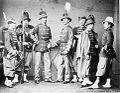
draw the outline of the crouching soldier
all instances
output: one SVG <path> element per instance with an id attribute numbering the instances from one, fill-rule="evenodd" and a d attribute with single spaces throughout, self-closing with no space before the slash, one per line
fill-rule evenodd
<path id="1" fill-rule="evenodd" d="M 14 19 L 11 19 L 7 21 L 8 23 L 9 28 L 8 26 L 8 28 L 4 28 L 3 31 L 3 38 L 5 47 L 4 49 L 3 60 L 3 64 L 4 72 L 6 79 L 4 84 L 9 87 L 13 87 L 13 85 L 12 81 L 14 77 L 15 70 L 15 66 L 17 62 L 16 57 L 17 53 L 17 49 L 18 45 L 17 46 L 18 42 L 16 32 L 15 33 L 16 27 L 16 23 Z"/>
<path id="2" fill-rule="evenodd" d="M 64 13 L 62 18 L 61 21 L 63 22 L 64 26 L 60 32 L 60 40 L 57 40 L 59 41 L 53 44 L 54 46 L 56 45 L 60 46 L 60 52 L 58 56 L 57 69 L 58 73 L 57 71 L 58 76 L 57 74 L 57 81 L 55 82 L 63 82 L 65 85 L 65 83 L 69 83 L 70 81 L 70 62 L 69 64 L 70 60 L 70 55 L 69 55 L 72 44 L 73 38 L 73 33 L 72 28 L 69 24 L 72 20 L 67 13 Z M 65 75 L 63 75 L 64 71 L 63 73 L 64 70 L 65 68 Z M 63 77 L 64 77 L 66 78 L 63 79 Z M 64 80 L 64 83 L 63 81 Z"/>
<path id="3" fill-rule="evenodd" d="M 25 59 L 24 68 L 24 72 L 23 81 L 27 83 L 28 83 L 27 75 L 30 68 L 30 67 L 32 60 L 32 52 L 33 38 L 30 37 L 32 36 L 28 33 L 33 29 L 33 26 L 31 25 L 29 25 L 29 23 L 31 20 L 29 17 L 29 16 L 28 12 L 24 11 L 26 12 L 23 12 L 22 20 L 20 25 L 17 26 L 16 31 L 19 42 L 19 50 L 22 51 L 23 51 L 23 44 L 24 46 L 25 57 L 24 55 Z M 18 82 L 18 77 L 23 68 L 22 67 L 20 64 L 16 70 L 15 75 L 13 82 L 16 83 Z M 25 39 L 23 42 L 23 34 L 25 34 Z M 26 33 L 23 33 L 23 26 L 24 28 L 24 32 Z"/>
<path id="4" fill-rule="evenodd" d="M 31 34 L 37 34 L 39 44 L 38 42 L 37 45 L 35 47 L 35 74 L 34 79 L 36 84 L 39 84 L 40 83 L 41 75 L 40 77 L 40 72 L 41 68 L 40 65 L 42 61 L 42 58 L 44 63 L 44 68 L 45 74 L 44 72 L 45 76 L 45 82 L 50 82 L 52 81 L 51 76 L 51 63 L 50 58 L 49 51 L 47 47 L 47 46 L 49 43 L 51 38 L 52 38 L 51 34 L 51 30 L 50 27 L 47 26 L 47 18 L 48 16 L 46 12 L 42 9 L 41 10 L 39 13 L 39 19 L 40 23 L 32 30 Z"/>

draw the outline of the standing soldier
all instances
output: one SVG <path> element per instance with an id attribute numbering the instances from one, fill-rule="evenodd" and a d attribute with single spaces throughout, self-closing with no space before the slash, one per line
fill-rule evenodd
<path id="1" fill-rule="evenodd" d="M 44 63 L 45 77 L 45 82 L 50 82 L 52 81 L 51 76 L 51 63 L 50 59 L 49 50 L 47 47 L 47 46 L 50 42 L 51 37 L 52 38 L 51 34 L 51 30 L 50 27 L 47 26 L 47 18 L 48 16 L 46 12 L 41 9 L 41 11 L 39 13 L 39 18 L 40 24 L 39 24 L 35 27 L 31 33 L 32 34 L 37 34 L 38 40 L 39 43 L 36 45 L 35 50 L 35 75 L 34 79 L 36 84 L 39 84 L 40 80 L 40 72 L 41 68 L 40 65 L 42 61 L 42 59 L 44 59 Z"/>
<path id="2" fill-rule="evenodd" d="M 60 41 L 59 39 L 57 43 L 56 41 L 56 45 L 60 46 L 60 54 L 58 56 L 58 60 L 59 58 L 57 68 L 58 72 L 57 81 L 55 82 L 62 82 L 63 80 L 63 76 L 65 77 L 65 78 L 63 83 L 69 83 L 70 81 L 70 62 L 69 64 L 70 60 L 69 58 L 70 54 L 69 55 L 72 44 L 73 38 L 73 33 L 72 28 L 69 23 L 73 20 L 69 17 L 68 13 L 64 13 L 63 16 L 64 17 L 60 20 L 63 22 L 64 26 L 64 29 L 63 27 L 60 33 Z M 65 69 L 65 76 L 63 74 L 63 70 Z"/>
<path id="3" fill-rule="evenodd" d="M 4 28 L 3 31 L 3 36 L 4 38 L 3 39 L 5 47 L 4 49 L 3 62 L 4 73 L 6 78 L 5 83 L 6 86 L 11 87 L 13 86 L 12 79 L 13 81 L 15 70 L 15 65 L 17 61 L 16 59 L 17 51 L 17 46 L 18 42 L 16 32 L 15 33 L 16 27 L 16 23 L 14 19 L 11 19 L 7 21 L 9 26 L 8 28 Z"/>
<path id="4" fill-rule="evenodd" d="M 24 77 L 23 78 L 24 82 L 28 83 L 27 76 L 30 66 L 30 65 L 32 61 L 32 51 L 33 39 L 32 41 L 31 37 L 29 33 L 33 28 L 33 26 L 31 25 L 29 25 L 29 23 L 31 20 L 29 17 L 28 11 L 27 13 L 26 10 L 23 14 L 21 24 L 17 26 L 16 30 L 19 42 L 19 48 L 21 52 L 22 50 L 22 43 L 24 45 L 25 55 L 24 71 Z M 19 66 L 16 71 L 15 76 L 13 81 L 14 83 L 18 82 L 18 75 L 19 75 L 22 68 L 20 67 L 22 66 Z M 25 42 L 23 42 L 23 35 L 24 31 L 23 33 L 23 28 L 24 26 L 25 36 Z"/>
<path id="5" fill-rule="evenodd" d="M 110 88 L 111 86 L 110 82 L 111 78 L 111 73 L 112 67 L 111 69 L 112 65 L 112 59 L 115 55 L 114 52 L 115 54 L 113 47 L 114 36 L 112 30 L 113 25 L 114 27 L 113 18 L 111 17 L 107 17 L 102 23 L 104 27 L 105 31 L 102 37 L 102 48 L 100 54 L 99 61 L 96 74 L 97 78 L 93 85 L 89 87 L 92 88 L 99 88 L 100 78 L 103 76 L 107 79 L 105 85 L 103 85 L 103 87 L 107 87 Z"/>
<path id="6" fill-rule="evenodd" d="M 82 66 L 80 67 L 82 67 L 80 75 L 81 75 L 83 79 L 82 86 L 85 86 L 89 84 L 93 84 L 92 83 L 89 79 L 90 73 L 91 75 L 90 70 L 91 69 L 90 65 L 92 61 L 91 59 L 95 57 L 93 56 L 96 55 L 96 49 L 98 45 L 97 46 L 96 33 L 92 30 L 94 30 L 94 26 L 95 20 L 93 15 L 89 15 L 85 24 L 86 28 L 84 32 L 81 33 L 81 38 L 80 36 L 81 40 L 80 38 L 81 41 L 79 41 L 80 45 L 79 43 L 77 56 L 78 57 L 80 57 L 81 62 L 80 60 Z"/>
<path id="7" fill-rule="evenodd" d="M 74 74 L 73 77 L 72 81 L 75 82 L 80 81 L 81 83 L 82 79 L 82 78 L 80 74 L 81 74 L 82 64 L 82 62 L 80 62 L 80 57 L 75 56 L 77 55 L 77 46 L 78 46 L 81 44 L 77 41 L 80 41 L 80 34 L 85 30 L 85 26 L 86 18 L 85 16 L 83 17 L 78 17 L 79 25 L 79 26 L 74 28 L 73 31 L 74 34 L 73 47 L 72 51 L 74 52 L 74 56 L 73 60 L 74 62 L 74 66 L 76 69 L 79 80 L 75 77 L 74 78 Z"/>

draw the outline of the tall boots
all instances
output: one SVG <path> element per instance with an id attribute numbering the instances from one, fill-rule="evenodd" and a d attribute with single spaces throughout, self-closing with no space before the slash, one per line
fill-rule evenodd
<path id="1" fill-rule="evenodd" d="M 97 78 L 92 86 L 88 87 L 94 89 L 95 88 L 99 88 L 100 77 L 97 77 Z"/>
<path id="2" fill-rule="evenodd" d="M 11 80 L 7 77 L 6 78 L 6 79 L 4 83 L 7 87 L 12 88 L 13 86 L 13 84 Z"/>
<path id="3" fill-rule="evenodd" d="M 27 73 L 24 73 L 24 82 L 28 83 L 29 81 L 27 79 Z"/>
<path id="4" fill-rule="evenodd" d="M 18 74 L 15 74 L 13 81 L 12 81 L 14 84 L 19 82 L 18 79 Z"/>
<path id="5" fill-rule="evenodd" d="M 83 80 L 82 84 L 80 85 L 83 87 L 87 86 L 85 85 L 90 85 L 94 83 L 90 81 L 89 78 L 90 77 L 85 77 Z"/>
<path id="6" fill-rule="evenodd" d="M 106 82 L 103 86 L 103 87 L 108 88 L 112 87 L 111 86 L 110 82 L 111 80 L 109 77 L 106 81 Z"/>
<path id="7" fill-rule="evenodd" d="M 16 73 L 12 82 L 14 83 L 18 83 L 20 81 L 18 79 L 19 75 L 17 74 Z M 23 78 L 24 82 L 28 83 L 29 81 L 27 79 L 27 73 L 24 73 L 24 77 Z"/>

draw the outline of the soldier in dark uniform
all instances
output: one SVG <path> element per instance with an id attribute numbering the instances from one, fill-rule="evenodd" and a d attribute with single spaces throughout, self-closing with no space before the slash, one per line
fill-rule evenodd
<path id="1" fill-rule="evenodd" d="M 12 79 L 13 81 L 15 70 L 15 66 L 17 62 L 16 57 L 17 53 L 18 49 L 17 51 L 18 47 L 18 42 L 16 32 L 15 33 L 16 27 L 16 23 L 14 19 L 10 19 L 9 21 L 8 19 L 8 23 L 9 27 L 8 28 L 4 28 L 3 31 L 3 41 L 5 46 L 4 50 L 3 61 L 4 73 L 6 77 L 5 84 L 6 86 L 11 87 L 13 86 Z"/>
<path id="2" fill-rule="evenodd" d="M 37 34 L 38 40 L 39 43 L 35 46 L 35 75 L 34 79 L 36 84 L 38 84 L 40 81 L 40 76 L 41 78 L 40 73 L 41 68 L 40 65 L 42 61 L 43 58 L 44 60 L 43 59 L 44 63 L 44 69 L 45 73 L 44 71 L 45 76 L 45 80 L 46 82 L 50 82 L 52 81 L 51 76 L 51 63 L 50 59 L 49 50 L 47 47 L 48 43 L 49 44 L 52 37 L 51 34 L 51 30 L 49 26 L 47 26 L 47 18 L 48 16 L 46 12 L 42 9 L 41 10 L 39 13 L 39 18 L 40 24 L 39 24 L 35 27 L 31 33 L 31 34 L 35 35 L 33 34 Z"/>
<path id="3" fill-rule="evenodd" d="M 99 62 L 98 65 L 96 74 L 97 78 L 93 85 L 89 87 L 92 88 L 99 88 L 100 78 L 104 76 L 104 78 L 108 79 L 107 80 L 105 84 L 105 85 L 102 86 L 104 87 L 109 87 L 107 88 L 111 87 L 110 81 L 111 79 L 111 73 L 112 67 L 111 69 L 112 65 L 111 67 L 112 63 L 111 63 L 113 56 L 114 58 L 114 51 L 113 46 L 114 36 L 112 30 L 113 25 L 114 27 L 113 18 L 111 17 L 107 17 L 102 23 L 104 26 L 105 31 L 102 37 L 102 48 L 100 52 Z M 108 50 L 108 54 L 107 52 Z"/>
<path id="4" fill-rule="evenodd" d="M 69 63 L 70 61 L 69 56 L 71 55 L 69 55 L 71 47 L 72 47 L 73 39 L 73 33 L 72 28 L 69 23 L 72 21 L 72 20 L 67 13 L 64 13 L 62 18 L 61 21 L 63 22 L 64 26 L 60 32 L 60 40 L 57 40 L 59 41 L 55 43 L 59 46 L 60 46 L 60 52 L 58 56 L 57 68 L 58 72 L 57 70 L 58 75 L 57 76 L 57 81 L 55 82 L 62 82 L 63 80 L 63 76 L 66 77 L 65 78 L 63 83 L 69 83 L 70 81 L 70 63 Z M 65 73 L 64 74 L 66 75 L 63 75 L 63 70 L 65 69 Z"/>
<path id="5" fill-rule="evenodd" d="M 80 63 L 81 65 L 80 58 L 76 56 L 77 54 L 77 47 L 79 44 L 79 42 L 78 42 L 80 38 L 80 34 L 85 30 L 85 26 L 86 18 L 85 16 L 83 17 L 78 17 L 79 25 L 79 26 L 74 28 L 73 31 L 74 35 L 73 46 L 72 50 L 74 53 L 73 52 L 74 56 L 73 60 L 74 64 L 75 69 L 76 67 L 77 74 L 79 78 L 79 80 L 77 79 L 75 75 L 73 75 L 73 77 L 72 81 L 75 82 L 80 81 L 81 83 L 82 79 L 80 74 L 81 74 L 80 70 L 81 72 L 80 68 L 81 69 Z"/>
<path id="6" fill-rule="evenodd" d="M 28 83 L 26 82 L 28 82 L 27 77 L 28 72 L 30 68 L 30 65 L 32 61 L 32 50 L 33 40 L 30 35 L 29 32 L 34 28 L 31 24 L 30 26 L 29 23 L 31 20 L 29 17 L 28 11 L 27 13 L 26 10 L 23 14 L 21 24 L 17 26 L 16 30 L 18 39 L 19 41 L 19 51 L 22 51 L 22 43 L 24 46 L 25 54 L 25 58 L 24 73 L 24 82 Z M 21 66 L 19 66 L 16 71 L 15 77 L 13 81 L 14 82 L 18 82 L 18 75 L 19 75 L 21 70 Z M 24 25 L 25 36 L 25 40 L 23 43 L 23 27 Z"/>
<path id="7" fill-rule="evenodd" d="M 81 71 L 81 75 L 83 79 L 82 86 L 85 86 L 89 84 L 92 84 L 91 80 L 90 82 L 90 77 L 92 73 L 91 71 L 90 73 L 90 70 L 96 67 L 91 68 L 93 67 L 92 66 L 91 64 L 95 64 L 97 62 L 94 60 L 93 59 L 97 58 L 94 56 L 98 53 L 96 51 L 98 47 L 97 42 L 97 38 L 96 40 L 97 33 L 94 32 L 94 27 L 95 19 L 93 15 L 89 15 L 85 24 L 86 28 L 84 32 L 81 33 L 81 38 L 79 50 L 81 51 L 78 51 L 78 55 L 77 56 L 81 58 L 82 67 Z"/>

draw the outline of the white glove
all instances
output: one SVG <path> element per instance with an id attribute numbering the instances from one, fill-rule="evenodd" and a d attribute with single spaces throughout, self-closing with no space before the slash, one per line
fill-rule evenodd
<path id="1" fill-rule="evenodd" d="M 52 47 L 52 44 L 50 42 L 47 46 L 48 49 Z"/>
<path id="2" fill-rule="evenodd" d="M 100 46 L 96 45 L 95 44 L 95 48 L 98 48 Z"/>

